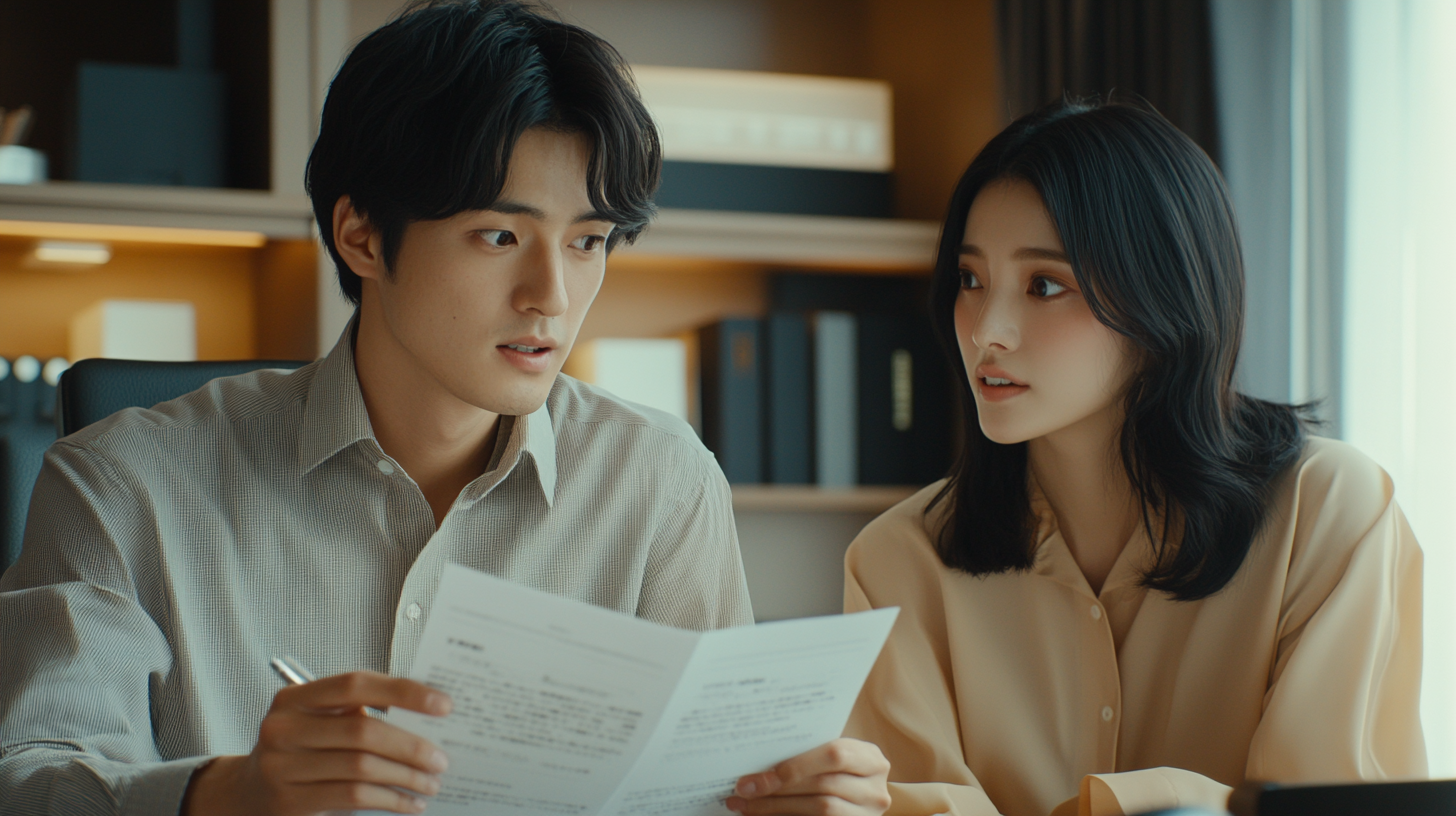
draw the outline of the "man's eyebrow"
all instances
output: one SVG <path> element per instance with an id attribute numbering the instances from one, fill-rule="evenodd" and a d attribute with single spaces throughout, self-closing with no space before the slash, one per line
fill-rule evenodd
<path id="1" fill-rule="evenodd" d="M 1016 250 L 1011 257 L 1016 260 L 1043 260 L 1064 263 L 1070 263 L 1067 255 L 1061 250 L 1033 247 L 1024 247 Z M 974 244 L 962 244 L 960 248 L 960 254 L 984 257 L 984 252 Z"/>
<path id="2" fill-rule="evenodd" d="M 617 223 L 613 217 L 598 210 L 593 209 L 582 213 L 575 218 L 572 223 L 575 224 L 598 221 Z"/>
<path id="3" fill-rule="evenodd" d="M 486 210 L 507 215 L 525 215 L 537 220 L 546 220 L 545 212 L 537 208 L 523 203 L 506 200 L 501 200 L 490 205 Z"/>
<path id="4" fill-rule="evenodd" d="M 489 211 L 507 215 L 525 215 L 536 220 L 544 220 L 548 217 L 545 212 L 540 209 L 524 203 L 507 200 L 502 200 L 496 202 L 486 209 Z M 615 222 L 614 218 L 596 209 L 592 209 L 581 213 L 573 219 L 572 224 L 597 221 Z"/>

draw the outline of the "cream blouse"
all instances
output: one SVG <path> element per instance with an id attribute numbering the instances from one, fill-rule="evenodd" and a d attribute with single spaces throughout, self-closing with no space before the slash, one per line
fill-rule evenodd
<path id="1" fill-rule="evenodd" d="M 1132 813 L 1180 805 L 1224 806 L 1230 787 L 1247 778 L 1283 782 L 1422 777 L 1427 770 L 1419 717 L 1421 653 L 1421 553 L 1383 470 L 1348 444 L 1313 437 L 1296 466 L 1279 478 L 1266 524 L 1232 583 L 1208 599 L 1183 603 L 1138 586 L 1152 547 L 1141 531 L 1130 540 L 1098 595 L 1092 592 L 1042 500 L 1032 502 L 1040 523 L 1034 569 L 979 578 L 943 567 L 928 537 L 921 513 L 942 484 L 929 486 L 865 527 L 846 554 L 846 611 L 899 605 L 901 614 L 859 700 L 846 734 L 877 743 L 891 762 L 892 813 L 1029 816 Z"/>

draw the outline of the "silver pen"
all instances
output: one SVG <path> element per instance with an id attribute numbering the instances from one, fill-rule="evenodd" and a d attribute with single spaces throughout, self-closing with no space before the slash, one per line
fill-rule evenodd
<path id="1" fill-rule="evenodd" d="M 295 659 L 290 657 L 273 657 L 270 661 L 270 665 L 277 674 L 286 682 L 291 685 L 301 685 L 312 682 L 317 679 L 311 672 Z"/>

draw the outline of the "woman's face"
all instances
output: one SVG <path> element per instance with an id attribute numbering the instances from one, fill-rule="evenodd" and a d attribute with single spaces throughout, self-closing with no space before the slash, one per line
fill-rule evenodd
<path id="1" fill-rule="evenodd" d="M 968 216 L 960 256 L 961 288 L 953 311 L 958 342 L 975 398 L 981 429 L 989 439 L 1004 444 L 1022 442 L 1079 428 L 1102 429 L 1121 426 L 1121 398 L 1132 370 L 1127 340 L 1096 320 L 1079 289 L 1058 234 L 1036 189 L 1023 180 L 1002 180 L 986 186 L 975 199 Z"/>

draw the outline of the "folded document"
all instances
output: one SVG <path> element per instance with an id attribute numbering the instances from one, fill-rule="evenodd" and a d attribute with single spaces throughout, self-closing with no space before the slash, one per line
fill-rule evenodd
<path id="1" fill-rule="evenodd" d="M 433 741 L 449 754 L 451 766 L 428 810 L 434 815 L 703 816 L 731 814 L 722 804 L 740 775 L 761 771 L 840 735 L 855 699 L 894 622 L 896 608 L 696 633 L 667 627 L 510 583 L 454 564 L 444 571 L 411 677 L 451 694 L 454 713 L 440 719 L 395 709 L 390 721 Z"/>

